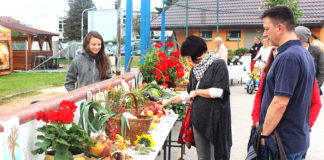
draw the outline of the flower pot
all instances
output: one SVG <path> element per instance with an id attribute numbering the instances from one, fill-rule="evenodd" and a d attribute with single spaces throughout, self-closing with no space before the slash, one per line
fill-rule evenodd
<path id="1" fill-rule="evenodd" d="M 74 155 L 73 156 L 73 160 L 86 160 L 86 158 L 84 154 L 85 153 L 80 153 L 82 154 Z M 44 159 L 45 160 L 54 160 L 54 155 L 46 155 Z"/>

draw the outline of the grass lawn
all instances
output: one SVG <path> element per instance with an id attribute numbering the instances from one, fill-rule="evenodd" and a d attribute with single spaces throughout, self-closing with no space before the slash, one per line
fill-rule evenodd
<path id="1" fill-rule="evenodd" d="M 140 67 L 141 63 L 140 60 L 134 60 L 134 58 L 131 64 L 132 67 Z M 122 60 L 121 63 L 121 65 L 125 65 L 125 60 Z"/>
<path id="2" fill-rule="evenodd" d="M 65 81 L 66 73 L 64 72 L 15 72 L 9 75 L 1 76 L 0 77 L 0 97 L 4 97 L 10 95 L 20 93 L 37 90 L 38 89 L 49 87 L 63 86 Z"/>

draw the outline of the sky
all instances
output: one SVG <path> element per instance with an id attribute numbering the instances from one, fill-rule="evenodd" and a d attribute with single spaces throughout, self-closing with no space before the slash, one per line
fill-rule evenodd
<path id="1" fill-rule="evenodd" d="M 9 16 L 20 21 L 25 24 L 35 25 L 38 19 L 43 19 L 47 17 L 52 17 L 54 16 L 61 17 L 65 15 L 69 9 L 68 4 L 68 0 L 2 0 L 0 7 L 0 16 Z M 102 9 L 114 9 L 115 0 L 93 0 L 96 7 Z M 151 11 L 156 11 L 153 7 L 162 7 L 162 0 L 151 0 Z M 141 0 L 133 0 L 133 10 L 140 10 L 140 6 Z M 127 0 L 121 0 L 122 8 L 126 9 L 126 4 Z"/>

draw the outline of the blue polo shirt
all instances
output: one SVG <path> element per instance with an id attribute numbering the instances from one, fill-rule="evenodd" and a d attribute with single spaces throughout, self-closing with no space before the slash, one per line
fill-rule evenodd
<path id="1" fill-rule="evenodd" d="M 267 110 L 272 101 L 275 96 L 282 96 L 289 97 L 290 100 L 283 116 L 276 128 L 282 140 L 286 153 L 290 154 L 306 151 L 309 146 L 309 116 L 312 94 L 315 77 L 315 66 L 311 54 L 304 48 L 299 40 L 290 40 L 278 48 L 278 54 L 273 63 L 267 75 L 265 82 L 264 94 L 262 100 L 260 112 L 260 124 L 261 126 L 264 122 Z"/>

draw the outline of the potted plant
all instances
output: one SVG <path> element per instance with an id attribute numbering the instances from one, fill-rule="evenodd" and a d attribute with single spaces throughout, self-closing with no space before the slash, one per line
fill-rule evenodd
<path id="1" fill-rule="evenodd" d="M 34 154 L 40 154 L 44 153 L 47 155 L 53 155 L 55 160 L 61 160 L 72 159 L 74 154 L 75 155 L 89 152 L 88 146 L 94 146 L 91 140 L 86 131 L 81 128 L 73 122 L 74 114 L 77 107 L 74 102 L 64 100 L 59 104 L 59 108 L 56 110 L 51 110 L 48 112 L 40 111 L 36 113 L 37 120 L 45 122 L 45 125 L 36 129 L 43 134 L 36 137 L 38 141 L 35 145 L 37 148 L 31 152 Z M 49 159 L 46 156 L 45 159 Z"/>
<path id="2" fill-rule="evenodd" d="M 163 50 L 163 48 L 164 44 L 160 42 L 160 43 L 154 45 L 154 48 L 147 51 L 147 55 L 146 53 L 144 64 L 141 67 L 141 71 L 143 75 L 143 82 L 147 82 L 148 83 L 153 81 L 156 80 L 158 84 L 166 83 L 170 85 L 170 84 L 174 84 L 177 80 L 181 79 L 184 75 L 184 67 L 180 60 L 180 51 L 174 51 L 170 54 L 172 55 L 167 54 L 165 50 Z M 172 42 L 167 42 L 165 46 L 165 49 L 174 47 Z M 157 69 L 151 68 L 146 68 L 147 66 L 151 66 L 156 68 Z M 167 84 L 162 84 L 165 85 Z"/>

